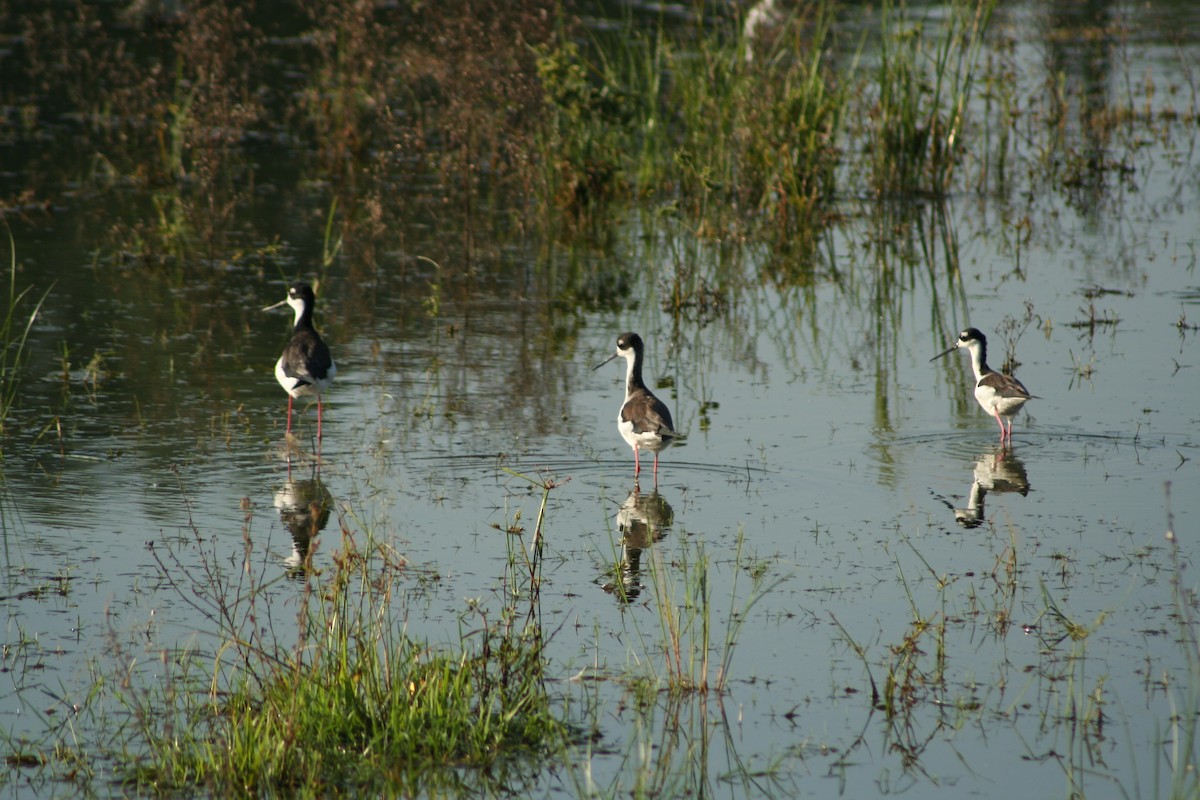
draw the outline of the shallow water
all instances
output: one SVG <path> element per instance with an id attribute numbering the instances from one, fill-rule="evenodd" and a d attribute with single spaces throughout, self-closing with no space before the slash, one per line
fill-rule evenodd
<path id="1" fill-rule="evenodd" d="M 565 482 L 550 494 L 542 610 L 556 686 L 567 697 L 604 708 L 599 743 L 540 787 L 547 794 L 632 785 L 640 759 L 659 766 L 653 784 L 662 791 L 873 796 L 908 789 L 947 796 L 1159 795 L 1169 718 L 1188 686 L 1173 586 L 1191 590 L 1197 496 L 1200 287 L 1197 266 L 1195 129 L 1143 143 L 1131 157 L 1132 178 L 1088 196 L 1047 193 L 998 207 L 967 196 L 910 209 L 881 243 L 864 205 L 847 199 L 847 221 L 832 232 L 811 282 L 748 279 L 709 325 L 663 313 L 657 297 L 682 255 L 716 271 L 729 251 L 670 229 L 648 229 L 633 212 L 620 224 L 611 253 L 504 243 L 486 251 L 471 278 L 446 278 L 416 255 L 439 260 L 449 232 L 413 226 L 406 252 L 383 254 L 372 269 L 340 258 L 321 277 L 316 320 L 340 366 L 327 406 L 319 490 L 333 501 L 312 561 L 327 570 L 341 528 L 374 530 L 411 564 L 412 590 L 400 601 L 411 635 L 454 643 L 468 598 L 497 599 L 509 549 L 503 533 L 519 508 L 529 530 L 539 496 L 504 468 Z M 186 601 L 211 552 L 219 569 L 277 578 L 295 566 L 286 511 L 285 398 L 270 374 L 291 316 L 257 311 L 283 296 L 283 270 L 307 273 L 322 245 L 298 209 L 280 261 L 236 261 L 212 278 L 158 274 L 99 255 L 114 211 L 83 198 L 51 215 L 9 217 L 24 278 L 53 287 L 32 334 L 32 359 L 3 463 L 5 674 L 0 713 L 11 740 L 43 741 L 46 730 L 82 729 L 95 674 L 127 663 L 152 681 L 162 651 L 214 647 L 213 626 Z M 710 560 L 710 604 L 718 639 L 752 594 L 748 560 L 771 586 L 738 627 L 727 692 L 634 709 L 620 676 L 662 668 L 652 570 L 678 581 L 701 547 Z M 647 380 L 668 403 L 686 441 L 662 454 L 658 496 L 631 498 L 633 462 L 615 427 L 623 370 L 617 363 L 592 371 L 629 328 L 647 340 Z M 993 366 L 1004 360 L 1003 320 L 1025 318 L 1031 321 L 1016 338 L 1020 378 L 1038 396 L 1016 420 L 1012 451 L 1000 451 L 996 426 L 970 398 L 970 365 L 961 353 L 928 363 L 967 324 L 989 334 Z M 621 309 L 559 303 L 545 285 L 579 269 L 629 286 Z M 872 680 L 881 692 L 889 670 L 913 669 L 914 703 L 893 717 L 872 706 Z M 1179 79 L 1167 44 L 1133 40 L 1127 74 Z M 286 641 L 304 582 L 282 580 L 272 589 L 274 629 Z M 1040 59 L 1033 11 L 1006 16 L 1020 59 Z M 290 465 L 293 480 L 311 480 L 315 406 L 298 416 L 303 456 Z M 612 575 L 626 529 L 648 537 L 635 548 L 640 574 Z M 8 788 L 14 797 L 56 793 L 27 771 L 12 768 Z M 772 275 L 773 255 L 739 247 L 746 275 Z M 1092 697 L 1100 697 L 1104 724 L 1072 724 Z M 1013 250 L 1015 210 L 1030 216 L 1030 237 Z M 910 634 L 919 646 L 907 663 L 897 654 Z M 916 619 L 945 627 L 939 657 L 936 637 Z M 933 233 L 942 223 L 955 234 L 951 249 Z M 627 603 L 612 588 L 618 578 L 634 589 Z M 1072 641 L 1066 618 L 1091 631 Z M 98 352 L 101 367 L 93 381 L 85 366 Z M 1165 539 L 1171 512 L 1178 540 Z"/>

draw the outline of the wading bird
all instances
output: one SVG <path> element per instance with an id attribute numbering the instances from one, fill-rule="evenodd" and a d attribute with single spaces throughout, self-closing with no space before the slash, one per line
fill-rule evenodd
<path id="1" fill-rule="evenodd" d="M 290 434 L 291 430 L 293 398 L 316 395 L 318 405 L 318 423 L 317 440 L 321 441 L 323 412 L 321 394 L 332 382 L 336 373 L 336 368 L 328 347 L 312 325 L 312 317 L 316 298 L 310 285 L 302 281 L 291 285 L 285 299 L 262 310 L 268 311 L 286 304 L 293 309 L 295 316 L 293 335 L 276 363 L 274 373 L 278 382 L 289 395 L 286 433 Z"/>
<path id="2" fill-rule="evenodd" d="M 644 383 L 642 375 L 644 344 L 639 334 L 629 332 L 618 336 L 616 352 L 593 369 L 598 369 L 618 357 L 626 359 L 626 392 L 617 420 L 619 432 L 633 450 L 635 458 L 635 485 L 640 474 L 639 450 L 647 450 L 654 453 L 653 476 L 657 488 L 658 454 L 682 436 L 674 430 L 670 412 L 665 404 L 651 393 Z"/>
<path id="3" fill-rule="evenodd" d="M 942 357 L 957 349 L 964 348 L 969 352 L 976 381 L 974 395 L 981 407 L 996 419 L 1001 429 L 1001 443 L 1011 444 L 1011 432 L 1013 419 L 1028 400 L 1035 398 L 1018 379 L 991 369 L 986 362 L 987 342 L 985 335 L 976 328 L 968 328 L 960 333 L 954 345 L 930 359 L 932 361 Z"/>

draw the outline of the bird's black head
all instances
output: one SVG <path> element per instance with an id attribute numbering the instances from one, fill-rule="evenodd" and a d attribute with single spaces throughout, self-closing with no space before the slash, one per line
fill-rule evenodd
<path id="1" fill-rule="evenodd" d="M 618 351 L 625 352 L 631 349 L 636 353 L 642 352 L 644 345 L 642 339 L 637 333 L 631 332 L 620 334 L 617 341 Z"/>
<path id="2" fill-rule="evenodd" d="M 305 282 L 296 282 L 289 287 L 288 294 L 289 300 L 299 300 L 310 306 L 314 303 L 315 297 L 312 286 Z"/>
<path id="3" fill-rule="evenodd" d="M 967 344 L 974 339 L 986 345 L 986 336 L 979 330 L 973 327 L 963 330 L 959 335 L 958 340 L 961 346 Z"/>

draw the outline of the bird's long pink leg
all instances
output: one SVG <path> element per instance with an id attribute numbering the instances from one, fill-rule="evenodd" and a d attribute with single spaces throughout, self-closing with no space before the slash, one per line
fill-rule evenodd
<path id="1" fill-rule="evenodd" d="M 634 447 L 633 449 L 635 457 L 635 480 L 639 477 L 640 473 L 640 464 L 639 451 L 637 447 Z"/>
<path id="2" fill-rule="evenodd" d="M 654 486 L 656 490 L 658 486 L 657 474 L 658 468 L 658 454 L 657 451 L 654 455 L 653 473 L 654 479 Z"/>
<path id="3" fill-rule="evenodd" d="M 1003 421 L 998 411 L 999 410 L 994 410 L 994 415 L 999 425 L 1001 432 L 1001 442 L 1005 441 L 1005 426 Z"/>
<path id="4" fill-rule="evenodd" d="M 322 441 L 322 431 L 323 409 L 321 398 L 318 393 L 318 442 Z"/>
<path id="5" fill-rule="evenodd" d="M 291 430 L 292 418 L 292 414 L 293 398 L 289 393 L 288 404 L 288 410 L 287 419 L 286 434 L 290 435 Z"/>

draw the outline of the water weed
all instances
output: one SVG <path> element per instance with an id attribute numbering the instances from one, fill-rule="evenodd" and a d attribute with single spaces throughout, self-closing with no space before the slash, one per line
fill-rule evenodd
<path id="1" fill-rule="evenodd" d="M 1173 800 L 1194 797 L 1200 792 L 1200 641 L 1196 591 L 1183 583 L 1187 561 L 1182 553 L 1175 529 L 1174 513 L 1171 506 L 1171 481 L 1164 485 L 1167 523 L 1165 537 L 1172 561 L 1171 591 L 1174 604 L 1178 646 L 1183 654 L 1183 669 L 1174 675 L 1165 673 L 1155 677 L 1169 697 L 1171 712 L 1159 735 L 1158 745 L 1162 758 L 1156 764 L 1150 796 L 1169 797 Z M 1166 776 L 1164 780 L 1160 769 L 1165 769 Z"/>
<path id="2" fill-rule="evenodd" d="M 544 47 L 538 63 L 550 115 L 542 162 L 557 205 L 577 214 L 628 186 L 639 196 L 656 198 L 703 237 L 738 237 L 749 228 L 772 228 L 781 240 L 811 241 L 825 221 L 826 203 L 835 190 L 836 145 L 847 96 L 823 62 L 829 31 L 829 8 L 822 3 L 813 12 L 785 18 L 771 48 L 749 62 L 745 56 L 752 44 L 739 26 L 697 12 L 694 28 L 679 30 L 663 25 L 649 35 L 631 29 L 626 37 L 597 37 L 588 51 L 570 42 Z"/>
<path id="3" fill-rule="evenodd" d="M 980 56 L 996 0 L 962 0 L 952 3 L 937 35 L 926 37 L 922 22 L 913 20 L 905 2 L 896 3 L 885 2 L 880 9 L 881 39 L 875 78 L 869 85 L 876 93 L 865 135 L 870 154 L 870 185 L 877 194 L 912 193 L 943 194 L 950 190 L 955 171 L 967 151 L 965 137 L 968 107 L 977 78 Z"/>
<path id="4" fill-rule="evenodd" d="M 567 764 L 577 797 L 596 798 L 703 797 L 728 792 L 747 797 L 787 797 L 796 795 L 796 787 L 788 774 L 784 755 L 751 760 L 741 755 L 737 724 L 721 696 L 704 693 L 651 695 L 633 709 L 626 711 L 632 731 L 628 748 L 620 757 L 621 765 L 609 782 L 601 782 L 590 769 L 593 752 L 586 747 Z"/>
<path id="5" fill-rule="evenodd" d="M 407 637 L 396 599 L 411 567 L 345 512 L 338 514 L 340 546 L 332 552 L 330 570 L 303 569 L 298 599 L 299 638 L 291 645 L 275 637 L 270 598 L 285 575 L 271 578 L 259 570 L 224 568 L 193 521 L 192 534 L 200 556 L 198 576 L 175 548 L 155 548 L 164 575 L 176 575 L 181 594 L 215 623 L 220 632 L 216 648 L 207 656 L 197 647 L 172 658 L 158 683 L 119 690 L 119 697 L 137 724 L 131 751 L 145 754 L 121 759 L 120 773 L 128 784 L 180 792 L 198 788 L 224 795 L 255 796 L 278 791 L 316 793 L 348 789 L 406 793 L 472 785 L 488 792 L 521 785 L 538 762 L 560 746 L 566 731 L 544 686 L 545 659 L 540 627 L 511 603 L 495 613 L 479 602 L 470 602 L 461 617 L 458 645 L 436 646 Z M 248 507 L 243 562 L 248 568 L 256 559 L 249 531 L 255 513 Z M 525 574 L 524 599 L 536 592 L 537 569 Z"/>
<path id="6" fill-rule="evenodd" d="M 744 535 L 739 532 L 732 562 L 736 577 L 745 572 L 752 582 L 743 597 L 734 578 L 726 604 L 712 602 L 710 576 L 715 564 L 702 543 L 682 539 L 673 547 L 664 530 L 652 525 L 649 534 L 637 538 L 638 557 L 645 572 L 628 574 L 629 538 L 637 532 L 623 530 L 622 558 L 612 572 L 622 573 L 612 588 L 626 603 L 642 597 L 639 578 L 647 573 L 649 600 L 656 630 L 646 630 L 635 613 L 629 616 L 639 650 L 630 654 L 632 667 L 611 678 L 623 687 L 623 698 L 614 711 L 633 729 L 619 767 L 607 783 L 599 783 L 589 767 L 604 743 L 575 743 L 568 751 L 567 766 L 579 796 L 599 797 L 702 796 L 711 793 L 716 785 L 733 785 L 749 796 L 788 793 L 789 779 L 781 756 L 747 761 L 739 755 L 735 721 L 731 720 L 726 705 L 735 702 L 730 683 L 738 640 L 751 609 L 783 580 L 768 580 L 769 563 L 748 553 Z M 718 769 L 719 758 L 709 748 L 719 749 L 727 763 Z M 655 524 L 670 525 L 666 515 Z"/>
<path id="7" fill-rule="evenodd" d="M 736 569 L 725 611 L 726 622 L 717 628 L 709 574 L 713 564 L 702 542 L 692 543 L 685 539 L 670 557 L 659 543 L 647 547 L 650 583 L 658 629 L 657 640 L 651 639 L 645 631 L 639 631 L 649 665 L 654 662 L 648 657 L 656 655 L 661 666 L 653 672 L 667 693 L 723 693 L 727 688 L 740 631 L 750 611 L 781 579 L 770 581 L 760 562 L 746 554 L 744 534 L 739 533 L 734 558 Z M 745 597 L 739 596 L 738 577 L 744 573 L 750 576 L 751 586 Z"/>
<path id="8" fill-rule="evenodd" d="M 599 65 L 589 65 L 584 61 L 579 45 L 569 40 L 561 40 L 562 32 L 555 39 L 540 46 L 537 51 L 537 69 L 548 114 L 539 136 L 542 169 L 538 177 L 539 193 L 548 212 L 560 208 L 575 225 L 590 218 L 619 195 L 623 188 L 622 172 L 624 148 L 632 138 L 633 117 L 628 92 L 620 88 L 624 81 L 645 80 L 649 74 L 636 71 L 637 61 L 630 58 L 632 64 L 624 75 L 611 75 L 608 60 L 602 58 Z M 625 50 L 620 55 L 629 55 L 633 50 Z"/>
<path id="9" fill-rule="evenodd" d="M 17 290 L 17 267 L 15 242 L 9 230 L 9 278 L 6 295 L 3 305 L 3 319 L 0 323 L 0 437 L 6 432 L 9 418 L 17 402 L 25 360 L 25 347 L 31 330 L 53 286 L 47 287 L 38 298 L 31 294 L 34 290 L 33 285 Z M 4 453 L 3 439 L 0 438 L 0 456 Z M 27 300 L 31 300 L 34 304 L 29 308 Z"/>

